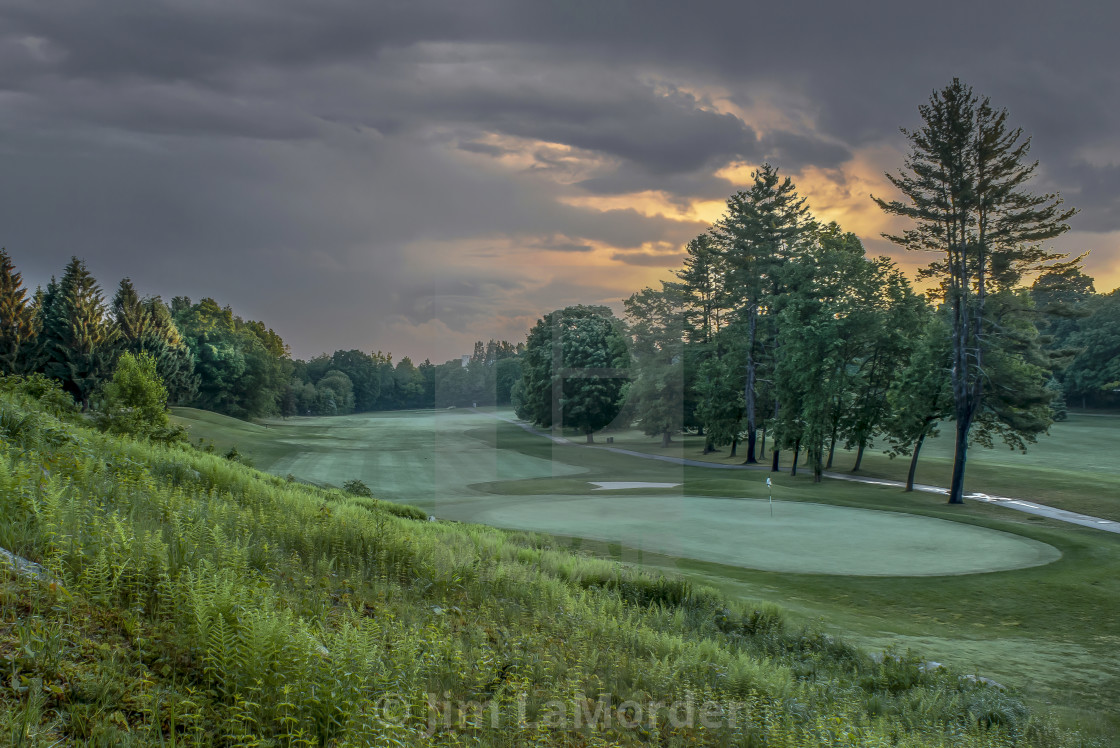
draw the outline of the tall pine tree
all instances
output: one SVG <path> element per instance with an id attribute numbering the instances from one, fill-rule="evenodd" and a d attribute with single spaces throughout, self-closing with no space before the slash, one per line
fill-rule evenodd
<path id="1" fill-rule="evenodd" d="M 982 408 L 988 387 L 987 359 L 1004 333 L 995 322 L 987 301 L 992 293 L 1014 288 L 1025 274 L 1062 266 L 1066 256 L 1047 250 L 1042 244 L 1068 230 L 1067 220 L 1077 211 L 1064 208 L 1057 194 L 1033 195 L 1022 188 L 1037 169 L 1037 162 L 1026 162 L 1030 144 L 1020 128 L 1009 128 L 1006 110 L 994 110 L 988 98 L 979 99 L 968 86 L 956 79 L 918 108 L 924 124 L 917 130 L 902 130 L 912 147 L 903 171 L 886 177 L 905 195 L 906 201 L 874 199 L 885 212 L 911 219 L 916 225 L 901 234 L 886 237 L 910 250 L 932 251 L 941 254 L 923 273 L 940 281 L 941 292 L 950 310 L 952 363 L 951 373 L 956 429 L 956 448 L 949 503 L 962 503 L 969 434 Z"/>
<path id="2" fill-rule="evenodd" d="M 747 436 L 747 463 L 756 462 L 755 447 L 757 427 L 756 391 L 757 373 L 761 351 L 759 327 L 760 315 L 773 310 L 771 303 L 784 293 L 783 269 L 796 255 L 810 221 L 804 199 L 799 197 L 789 177 L 780 178 L 777 168 L 765 163 L 761 168 L 752 174 L 753 183 L 747 191 L 737 192 L 728 199 L 725 215 L 712 227 L 711 233 L 726 262 L 726 286 L 746 326 L 744 399 Z"/>
<path id="3" fill-rule="evenodd" d="M 105 302 L 99 286 L 82 261 L 75 256 L 67 266 L 62 277 L 56 284 L 53 280 L 43 297 L 39 311 L 41 318 L 41 372 L 57 380 L 87 410 L 91 394 L 111 370 L 116 351 L 117 330 L 106 316 Z"/>
<path id="4" fill-rule="evenodd" d="M 0 374 L 19 374 L 27 370 L 37 335 L 36 314 L 22 284 L 21 274 L 17 272 L 6 250 L 0 248 Z"/>

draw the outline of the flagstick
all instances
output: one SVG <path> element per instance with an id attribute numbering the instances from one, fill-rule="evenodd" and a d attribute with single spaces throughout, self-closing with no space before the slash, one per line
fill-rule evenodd
<path id="1" fill-rule="evenodd" d="M 772 489 L 772 485 L 771 478 L 767 477 L 767 483 L 769 494 L 769 498 L 770 514 L 773 518 L 773 508 Z"/>

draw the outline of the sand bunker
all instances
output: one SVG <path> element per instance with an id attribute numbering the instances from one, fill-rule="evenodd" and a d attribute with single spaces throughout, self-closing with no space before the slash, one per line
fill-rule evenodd
<path id="1" fill-rule="evenodd" d="M 591 484 L 597 486 L 596 490 L 614 490 L 625 489 L 648 488 L 672 488 L 682 485 L 678 483 L 647 482 L 625 481 L 614 481 L 598 482 L 592 481 Z"/>

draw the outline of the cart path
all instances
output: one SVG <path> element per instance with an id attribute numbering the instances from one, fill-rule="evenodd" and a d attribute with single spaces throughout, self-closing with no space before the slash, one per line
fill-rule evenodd
<path id="1" fill-rule="evenodd" d="M 1017 498 L 998 496 L 976 492 L 965 493 L 967 499 L 996 505 L 1033 515 L 1113 533 L 1120 534 L 1120 522 L 1069 511 Z M 641 458 L 661 461 L 686 466 L 716 469 L 770 471 L 767 465 L 730 465 L 662 455 L 656 455 L 614 447 L 597 445 L 585 445 L 538 429 L 527 423 L 493 413 L 475 410 L 478 414 L 492 417 L 517 426 L 533 434 L 547 438 L 558 444 L 588 447 Z M 822 475 L 830 479 L 887 487 L 905 488 L 905 482 L 886 479 L 868 478 L 826 471 Z M 947 495 L 948 488 L 921 484 L 914 484 L 914 491 Z"/>

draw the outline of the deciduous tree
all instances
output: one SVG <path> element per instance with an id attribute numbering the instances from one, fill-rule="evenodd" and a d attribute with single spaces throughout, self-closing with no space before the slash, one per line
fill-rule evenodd
<path id="1" fill-rule="evenodd" d="M 554 311 L 538 321 L 529 334 L 525 354 L 518 416 L 546 428 L 557 426 L 574 428 L 585 434 L 588 444 L 593 442 L 593 432 L 611 423 L 618 414 L 629 375 L 630 354 L 627 350 L 622 324 L 607 307 L 580 305 Z"/>

